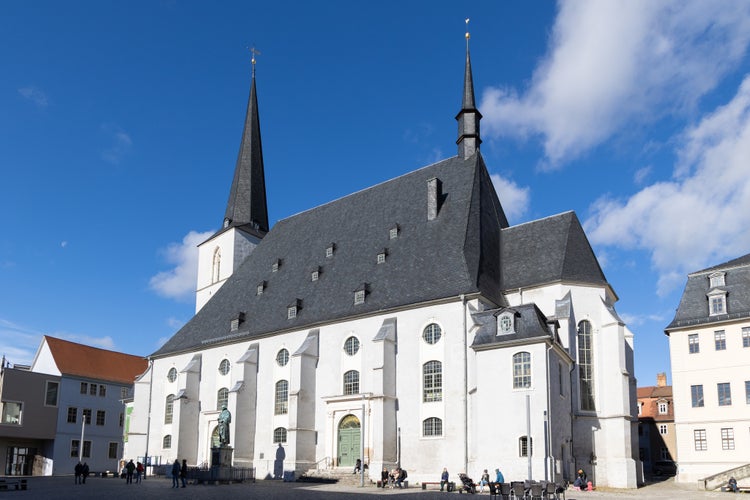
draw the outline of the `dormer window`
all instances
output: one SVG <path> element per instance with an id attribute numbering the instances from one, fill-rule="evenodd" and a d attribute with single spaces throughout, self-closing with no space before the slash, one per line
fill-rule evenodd
<path id="1" fill-rule="evenodd" d="M 295 301 L 288 306 L 287 313 L 287 317 L 288 319 L 292 319 L 296 318 L 298 313 L 301 308 L 301 300 L 297 299 L 295 299 Z"/>
<path id="2" fill-rule="evenodd" d="M 335 249 L 335 245 L 334 243 L 330 243 L 326 248 L 326 258 L 329 258 L 333 257 Z"/>
<path id="3" fill-rule="evenodd" d="M 239 312 L 237 316 L 230 321 L 230 331 L 234 332 L 238 330 L 240 325 L 244 322 L 245 318 L 245 313 L 243 312 Z"/>
<path id="4" fill-rule="evenodd" d="M 377 264 L 382 264 L 386 262 L 387 250 L 388 249 L 382 249 L 377 255 Z"/>
<path id="5" fill-rule="evenodd" d="M 361 286 L 354 291 L 354 305 L 359 305 L 364 304 L 368 286 L 365 282 Z"/>
<path id="6" fill-rule="evenodd" d="M 274 261 L 272 265 L 272 272 L 277 272 L 279 269 L 281 265 L 281 259 L 278 259 Z"/>
<path id="7" fill-rule="evenodd" d="M 257 285 L 256 294 L 257 295 L 262 295 L 264 292 L 266 285 L 266 281 L 262 281 Z"/>
<path id="8" fill-rule="evenodd" d="M 711 292 L 707 295 L 709 303 L 709 315 L 711 316 L 725 314 L 729 311 L 727 311 L 726 296 L 727 292 L 723 290 L 718 289 Z"/>
<path id="9" fill-rule="evenodd" d="M 718 287 L 725 286 L 725 273 L 721 272 L 717 272 L 709 275 L 710 287 L 712 289 Z"/>
<path id="10" fill-rule="evenodd" d="M 225 218 L 223 224 L 223 228 L 228 228 L 231 223 L 231 219 L 227 218 Z"/>
<path id="11" fill-rule="evenodd" d="M 314 282 L 319 280 L 320 270 L 319 266 L 318 268 L 313 269 L 311 272 L 311 281 L 313 281 Z"/>
<path id="12" fill-rule="evenodd" d="M 510 334 L 515 333 L 514 316 L 512 312 L 506 311 L 499 315 L 497 319 L 498 325 L 497 332 L 498 330 L 498 335 Z"/>
<path id="13" fill-rule="evenodd" d="M 398 237 L 399 233 L 399 225 L 395 225 L 389 229 L 389 239 L 395 239 Z"/>

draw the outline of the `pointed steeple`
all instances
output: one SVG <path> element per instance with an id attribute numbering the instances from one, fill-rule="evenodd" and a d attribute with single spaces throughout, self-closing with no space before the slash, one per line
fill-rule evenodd
<path id="1" fill-rule="evenodd" d="M 479 149 L 481 143 L 479 123 L 482 117 L 475 104 L 474 91 L 469 48 L 469 43 L 470 35 L 468 31 L 468 25 L 469 19 L 466 19 L 467 31 L 465 35 L 466 39 L 466 57 L 462 109 L 455 117 L 458 122 L 458 138 L 456 142 L 458 145 L 458 156 L 462 158 L 467 158 L 475 154 Z"/>
<path id="2" fill-rule="evenodd" d="M 256 89 L 255 70 L 255 58 L 256 50 L 252 49 L 253 54 L 252 63 L 252 81 L 243 132 L 223 224 L 224 228 L 248 225 L 265 234 L 269 229 L 262 148 Z"/>

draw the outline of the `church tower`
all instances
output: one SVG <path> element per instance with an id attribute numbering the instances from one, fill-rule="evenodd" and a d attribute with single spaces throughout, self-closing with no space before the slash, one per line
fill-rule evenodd
<path id="1" fill-rule="evenodd" d="M 474 90 L 469 47 L 470 34 L 468 30 L 468 24 L 469 20 L 467 18 L 467 30 L 465 35 L 466 41 L 466 56 L 462 107 L 455 118 L 458 122 L 458 138 L 456 142 L 458 146 L 458 157 L 466 159 L 476 154 L 482 141 L 480 137 L 480 127 L 479 123 L 482 117 L 475 104 Z"/>
<path id="2" fill-rule="evenodd" d="M 203 306 L 243 262 L 269 230 L 262 149 L 255 77 L 255 52 L 253 48 L 251 89 L 239 151 L 222 226 L 215 234 L 198 246 L 198 270 L 196 294 L 196 314 Z"/>

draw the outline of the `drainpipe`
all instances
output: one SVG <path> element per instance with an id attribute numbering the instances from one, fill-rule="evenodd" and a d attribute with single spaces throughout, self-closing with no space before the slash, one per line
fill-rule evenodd
<path id="1" fill-rule="evenodd" d="M 467 395 L 468 391 L 468 336 L 466 315 L 467 309 L 467 302 L 465 294 L 461 294 L 460 297 L 463 307 L 463 369 L 463 384 L 464 390 L 462 390 L 464 418 L 464 427 L 463 431 L 464 437 L 464 455 L 463 459 L 464 467 L 464 471 L 468 474 L 468 399 Z"/>
<path id="2" fill-rule="evenodd" d="M 553 458 L 551 452 L 552 435 L 551 428 L 551 407 L 550 384 L 550 358 L 549 353 L 552 346 L 551 344 L 547 346 L 545 353 L 546 371 L 546 399 L 547 408 L 545 415 L 545 425 L 546 429 L 545 444 L 545 480 L 549 481 L 551 476 L 554 481 L 554 475 Z"/>
<path id="3" fill-rule="evenodd" d="M 150 373 L 149 390 L 148 409 L 147 418 L 146 443 L 146 448 L 144 456 L 144 472 L 143 477 L 146 478 L 148 470 L 149 464 L 149 458 L 148 456 L 150 431 L 151 415 L 152 396 L 153 378 L 153 359 L 149 359 L 149 369 Z"/>

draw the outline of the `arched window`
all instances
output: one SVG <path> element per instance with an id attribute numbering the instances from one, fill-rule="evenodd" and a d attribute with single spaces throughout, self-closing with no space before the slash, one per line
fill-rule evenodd
<path id="1" fill-rule="evenodd" d="M 228 398 L 229 392 L 227 388 L 220 388 L 217 393 L 217 404 L 216 409 L 221 410 L 228 405 Z"/>
<path id="2" fill-rule="evenodd" d="M 282 427 L 279 427 L 275 429 L 274 428 L 273 441 L 274 444 L 279 443 L 286 443 L 287 441 L 287 429 Z"/>
<path id="3" fill-rule="evenodd" d="M 442 421 L 440 418 L 433 417 L 423 420 L 423 436 L 426 437 L 442 436 Z"/>
<path id="4" fill-rule="evenodd" d="M 578 350 L 579 383 L 580 401 L 580 406 L 582 410 L 595 411 L 594 396 L 593 359 L 592 330 L 591 322 L 584 320 L 579 323 L 577 336 Z"/>
<path id="5" fill-rule="evenodd" d="M 220 278 L 220 269 L 221 255 L 221 251 L 219 247 L 217 247 L 214 252 L 213 256 L 212 269 L 212 283 L 218 282 Z"/>
<path id="6" fill-rule="evenodd" d="M 429 344 L 435 344 L 440 340 L 442 333 L 440 326 L 435 323 L 430 323 L 423 331 L 423 339 Z"/>
<path id="7" fill-rule="evenodd" d="M 513 389 L 526 388 L 531 388 L 531 357 L 529 352 L 520 352 L 513 355 Z"/>
<path id="8" fill-rule="evenodd" d="M 275 390 L 275 406 L 274 413 L 277 415 L 284 414 L 288 414 L 288 381 L 284 380 L 281 380 L 276 383 Z"/>
<path id="9" fill-rule="evenodd" d="M 171 394 L 166 397 L 165 406 L 165 419 L 163 423 L 168 424 L 172 423 L 173 419 L 174 394 Z"/>
<path id="10" fill-rule="evenodd" d="M 423 402 L 431 402 L 442 401 L 442 362 L 433 360 L 428 362 L 423 365 Z"/>
<path id="11" fill-rule="evenodd" d="M 165 435 L 163 438 L 163 446 L 161 446 L 165 449 L 169 449 L 171 448 L 172 436 L 170 435 Z"/>
<path id="12" fill-rule="evenodd" d="M 533 454 L 533 442 L 531 438 L 526 436 L 521 436 L 519 439 L 519 457 L 527 457 Z"/>
<path id="13" fill-rule="evenodd" d="M 346 372 L 343 379 L 344 383 L 343 393 L 344 395 L 357 394 L 359 393 L 359 372 L 355 370 L 351 370 Z"/>

